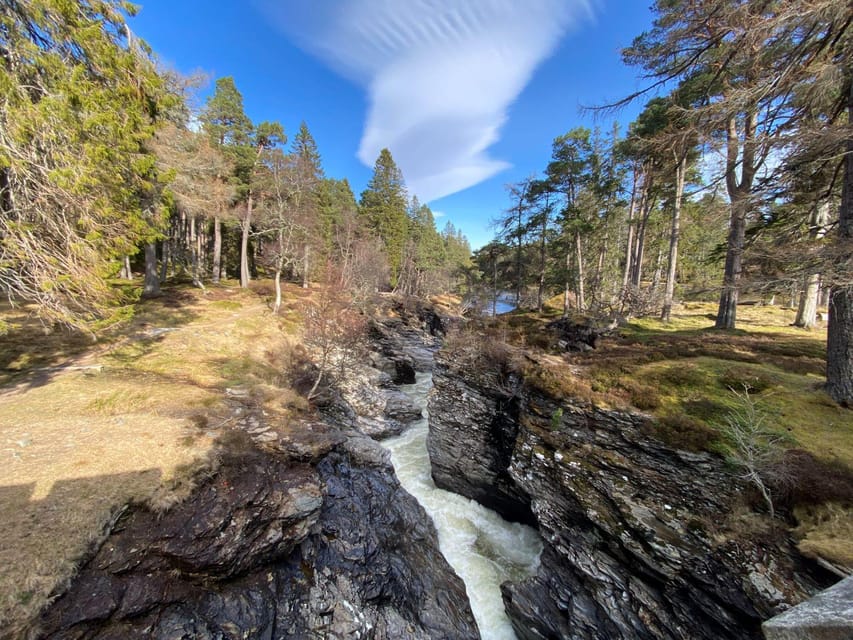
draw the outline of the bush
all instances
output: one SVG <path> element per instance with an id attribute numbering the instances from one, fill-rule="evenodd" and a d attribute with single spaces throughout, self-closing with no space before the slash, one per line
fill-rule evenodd
<path id="1" fill-rule="evenodd" d="M 718 437 L 718 433 L 701 421 L 684 414 L 678 413 L 664 416 L 653 426 L 653 434 L 665 443 L 678 449 L 695 452 L 708 451 Z"/>
<path id="2" fill-rule="evenodd" d="M 821 460 L 805 450 L 797 449 L 789 449 L 768 469 L 768 480 L 773 488 L 778 504 L 789 509 L 802 506 L 817 505 L 829 502 L 834 502 L 853 505 L 853 469 L 840 462 L 830 462 Z"/>
<path id="3" fill-rule="evenodd" d="M 655 376 L 660 382 L 669 386 L 698 388 L 706 384 L 706 374 L 692 364 L 682 364 L 670 366 L 657 373 Z"/>
<path id="4" fill-rule="evenodd" d="M 521 360 L 517 350 L 493 332 L 487 332 L 484 327 L 469 326 L 449 331 L 444 342 L 444 350 L 447 355 L 447 360 L 454 366 L 459 368 L 476 367 L 481 369 L 494 370 L 504 373 L 518 373 L 522 369 Z"/>
<path id="5" fill-rule="evenodd" d="M 661 399 L 656 389 L 650 386 L 630 380 L 622 380 L 620 384 L 628 393 L 631 404 L 641 410 L 652 410 L 661 406 Z"/>

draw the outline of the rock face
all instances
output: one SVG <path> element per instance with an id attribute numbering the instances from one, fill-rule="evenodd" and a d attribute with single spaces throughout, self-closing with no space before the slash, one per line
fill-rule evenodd
<path id="1" fill-rule="evenodd" d="M 344 380 L 339 380 L 336 388 L 347 407 L 342 407 L 333 400 L 331 416 L 338 421 L 343 417 L 362 433 L 376 439 L 381 439 L 400 434 L 412 422 L 421 417 L 421 411 L 406 394 L 399 390 L 395 385 L 415 383 L 417 373 L 432 370 L 433 354 L 438 345 L 434 332 L 441 331 L 441 319 L 430 307 L 421 303 L 415 310 L 397 309 L 400 315 L 376 319 L 371 323 L 370 334 L 371 350 L 365 363 L 349 371 Z"/>
<path id="2" fill-rule="evenodd" d="M 397 484 L 384 449 L 368 438 L 331 431 L 321 435 L 315 426 L 313 440 L 296 449 L 293 442 L 283 442 L 281 449 L 298 452 L 296 456 L 260 450 L 251 445 L 225 460 L 217 473 L 182 503 L 161 514 L 136 506 L 121 518 L 105 543 L 81 570 L 67 592 L 46 611 L 41 622 L 41 637 L 71 639 L 193 638 L 204 639 L 259 638 L 479 638 L 462 583 L 439 553 L 435 530 L 418 503 Z"/>
<path id="3" fill-rule="evenodd" d="M 506 376 L 468 366 L 461 371 L 442 355 L 434 371 L 435 394 L 430 403 L 430 454 L 436 482 L 516 518 L 527 503 L 546 545 L 537 575 L 520 583 L 503 584 L 504 603 L 520 639 L 550 638 L 610 640 L 761 638 L 760 622 L 811 594 L 818 586 L 787 537 L 773 532 L 749 535 L 731 530 L 732 511 L 740 500 L 739 487 L 718 458 L 670 449 L 646 433 L 643 416 L 563 403 Z"/>
<path id="4" fill-rule="evenodd" d="M 427 443 L 434 481 L 438 487 L 471 498 L 496 511 L 509 520 L 535 525 L 528 495 L 518 487 L 509 474 L 511 459 L 519 434 L 519 420 L 521 379 L 517 376 L 503 377 L 499 371 L 488 370 L 477 372 L 478 384 L 473 384 L 465 378 L 455 374 L 451 364 L 440 351 L 436 358 L 433 376 L 433 388 L 429 401 L 430 427 Z"/>

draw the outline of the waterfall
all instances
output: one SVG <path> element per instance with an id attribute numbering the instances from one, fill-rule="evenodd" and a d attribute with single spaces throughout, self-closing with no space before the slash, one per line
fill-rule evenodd
<path id="1" fill-rule="evenodd" d="M 506 580 L 520 580 L 533 574 L 538 566 L 542 545 L 538 533 L 528 526 L 505 521 L 498 514 L 467 498 L 437 488 L 432 481 L 426 443 L 428 429 L 427 398 L 432 385 L 432 374 L 419 373 L 415 384 L 401 387 L 423 410 L 424 416 L 400 436 L 381 442 L 391 453 L 392 462 L 401 485 L 419 501 L 436 526 L 441 551 L 465 584 L 473 612 L 484 640 L 515 640 L 516 636 L 504 611 L 499 585 Z"/>

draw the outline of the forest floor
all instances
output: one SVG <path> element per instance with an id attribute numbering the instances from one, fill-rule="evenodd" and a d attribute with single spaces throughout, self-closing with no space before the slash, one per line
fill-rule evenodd
<path id="1" fill-rule="evenodd" d="M 542 314 L 515 312 L 502 316 L 491 330 L 506 341 L 526 347 L 525 379 L 555 395 L 624 410 L 640 410 L 650 416 L 649 431 L 668 444 L 690 451 L 708 451 L 732 460 L 732 444 L 725 434 L 728 420 L 750 403 L 772 439 L 778 438 L 778 458 L 768 463 L 777 480 L 776 501 L 790 520 L 802 550 L 853 571 L 853 412 L 836 404 L 824 391 L 826 335 L 825 323 L 810 331 L 792 326 L 795 310 L 775 306 L 739 305 L 737 331 L 714 330 L 715 303 L 690 302 L 677 306 L 668 325 L 652 318 L 634 319 L 599 342 L 596 349 L 582 353 L 559 353 L 545 325 L 561 315 L 556 307 Z"/>
<path id="2" fill-rule="evenodd" d="M 133 304 L 127 321 L 105 332 L 98 339 L 43 326 L 28 307 L 0 307 L 0 527 L 0 635 L 15 636 L 68 578 L 127 503 L 140 502 L 161 510 L 188 494 L 195 480 L 216 465 L 216 438 L 252 411 L 263 412 L 266 421 L 283 430 L 305 407 L 305 400 L 290 388 L 287 373 L 301 356 L 295 337 L 300 327 L 299 308 L 306 293 L 289 286 L 281 314 L 272 316 L 264 284 L 247 291 L 224 285 L 203 291 L 187 287 L 168 287 L 162 297 Z"/>

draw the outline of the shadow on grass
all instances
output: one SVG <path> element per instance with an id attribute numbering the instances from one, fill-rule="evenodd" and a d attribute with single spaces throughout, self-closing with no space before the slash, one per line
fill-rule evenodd
<path id="1" fill-rule="evenodd" d="M 135 303 L 132 307 L 132 317 L 104 331 L 96 337 L 91 334 L 58 325 L 48 325 L 38 318 L 33 307 L 28 305 L 13 308 L 6 302 L 0 303 L 0 319 L 6 324 L 6 331 L 0 335 L 0 389 L 14 386 L 26 389 L 44 386 L 62 372 L 75 368 L 98 367 L 94 357 L 108 345 L 125 343 L 138 345 L 139 349 L 129 349 L 126 358 L 135 359 L 152 350 L 167 331 L 188 324 L 199 316 L 191 306 L 197 299 L 197 293 L 185 286 L 165 287 L 161 296 Z"/>
<path id="2" fill-rule="evenodd" d="M 687 329 L 671 331 L 652 329 L 630 324 L 621 331 L 619 336 L 603 342 L 600 348 L 593 352 L 572 357 L 582 360 L 590 360 L 602 365 L 609 362 L 626 365 L 704 356 L 718 359 L 751 364 L 769 364 L 792 373 L 825 375 L 825 342 L 817 337 L 799 336 L 742 330 L 720 330 L 712 328 Z"/>
<path id="3" fill-rule="evenodd" d="M 46 603 L 74 572 L 75 568 L 85 563 L 96 550 L 95 543 L 101 538 L 130 496 L 138 495 L 140 486 L 152 492 L 162 481 L 161 469 L 153 468 L 144 470 L 59 479 L 54 482 L 46 496 L 36 496 L 37 486 L 35 482 L 17 485 L 0 486 L 0 534 L 4 542 L 0 555 L 0 618 L 4 619 L 3 637 L 26 637 L 26 631 Z"/>

